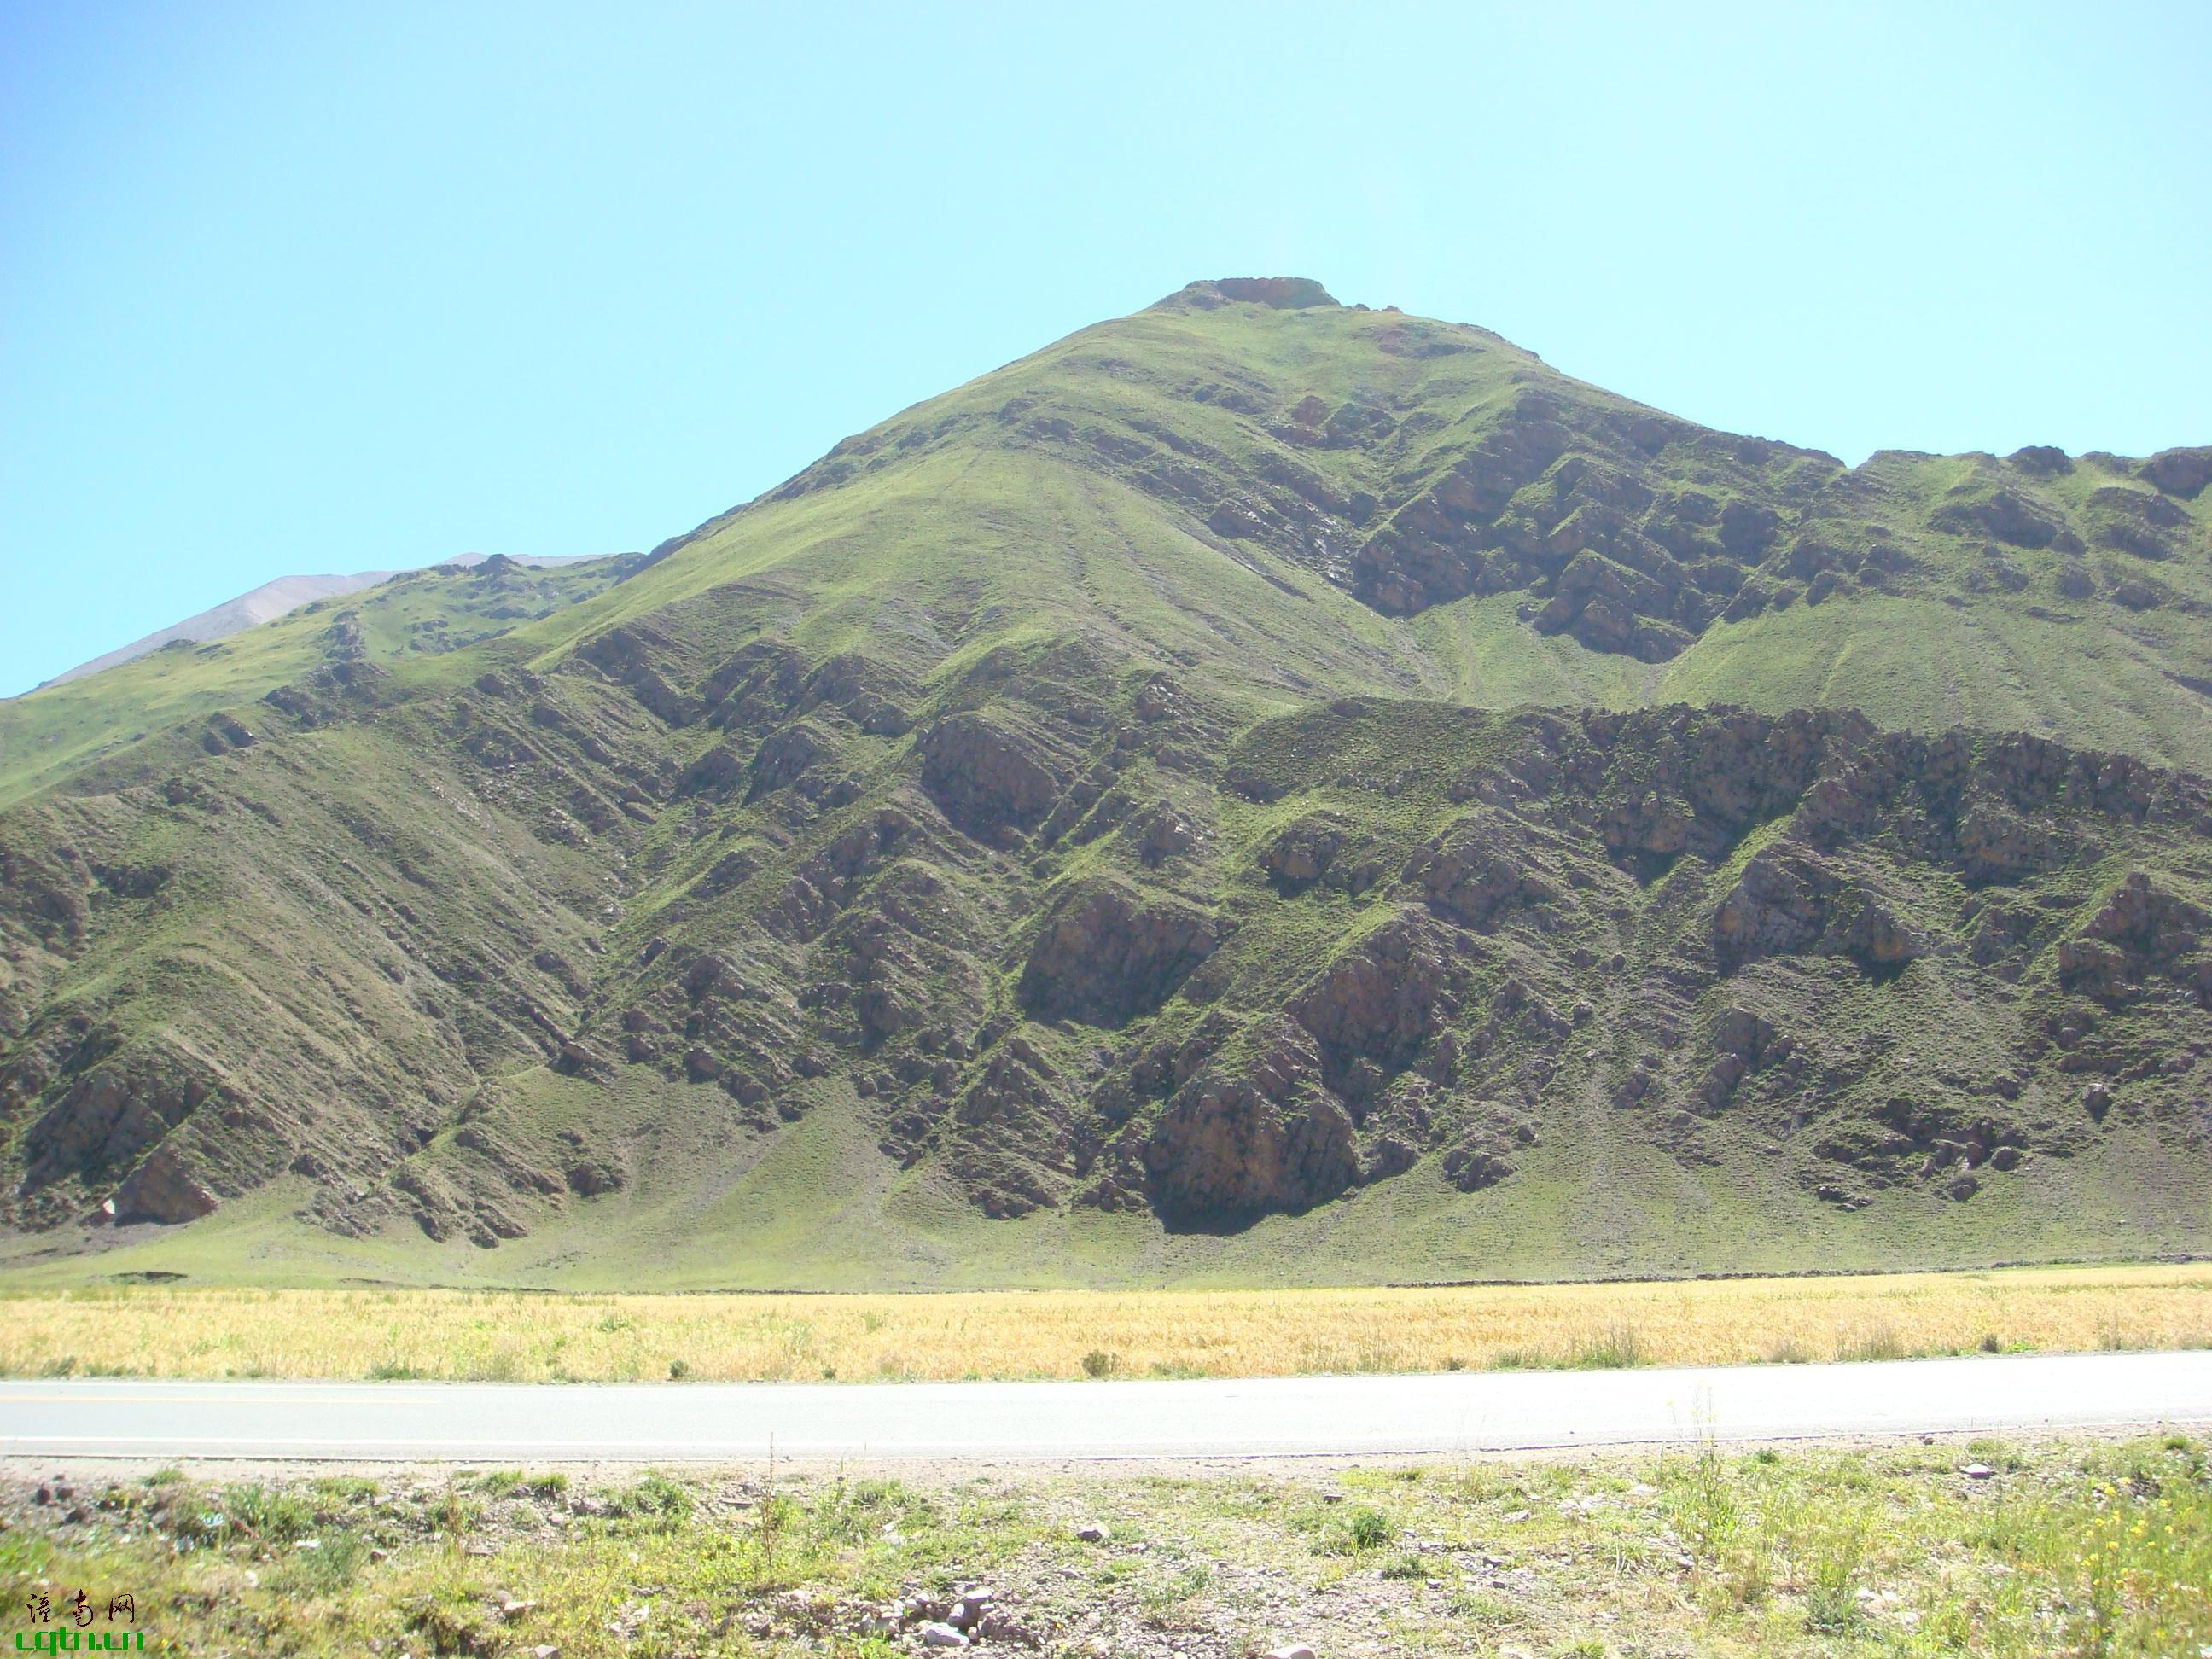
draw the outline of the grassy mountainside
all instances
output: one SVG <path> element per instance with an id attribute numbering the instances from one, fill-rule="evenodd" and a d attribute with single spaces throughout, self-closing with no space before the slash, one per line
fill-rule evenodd
<path id="1" fill-rule="evenodd" d="M 1329 303 L 1311 283 L 1208 283 L 1078 335 L 850 440 L 782 487 L 646 556 L 554 571 L 416 576 L 199 653 L 166 653 L 0 711 L 0 1110 L 18 1181 L 4 1207 L 19 1270 L 409 1277 L 525 1283 L 824 1285 L 1467 1277 L 1942 1263 L 2204 1248 L 2212 1175 L 2199 1058 L 2212 1038 L 2211 762 L 2211 455 L 1833 458 L 1697 428 L 1570 380 L 1485 331 Z"/>

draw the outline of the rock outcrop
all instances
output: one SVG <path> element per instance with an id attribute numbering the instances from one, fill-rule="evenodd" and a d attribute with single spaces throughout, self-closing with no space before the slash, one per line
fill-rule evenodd
<path id="1" fill-rule="evenodd" d="M 1319 1060 L 1310 1036 L 1277 1024 L 1268 1030 L 1265 1050 L 1242 1075 L 1209 1067 L 1184 1084 L 1161 1114 L 1142 1150 L 1143 1163 L 1158 1206 L 1170 1218 L 1237 1218 L 1263 1211 L 1302 1209 L 1340 1194 L 1358 1181 L 1357 1133 L 1350 1114 L 1321 1085 Z"/>
<path id="2" fill-rule="evenodd" d="M 174 1225 L 193 1220 L 216 1211 L 219 1202 L 216 1194 L 188 1168 L 182 1156 L 166 1145 L 159 1148 L 126 1177 L 112 1194 L 113 1218 L 119 1225 L 142 1220 Z"/>
<path id="3" fill-rule="evenodd" d="M 1024 1007 L 1036 1018 L 1117 1027 L 1158 1010 L 1218 945 L 1218 924 L 1211 916 L 1180 902 L 1146 896 L 1120 884 L 1097 881 L 1069 892 L 1051 912 L 1025 963 L 1018 993 Z"/>
<path id="4" fill-rule="evenodd" d="M 920 744 L 921 783 L 956 825 L 986 842 L 1002 843 L 1036 826 L 1056 800 L 1064 781 L 1046 764 L 1043 745 L 1028 738 L 1020 730 L 982 715 L 965 714 L 951 716 L 931 727 Z"/>

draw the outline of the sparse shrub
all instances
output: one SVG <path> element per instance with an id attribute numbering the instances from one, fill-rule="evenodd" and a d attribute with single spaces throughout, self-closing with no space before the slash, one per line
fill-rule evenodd
<path id="1" fill-rule="evenodd" d="M 405 1625 L 421 1635 L 433 1655 L 489 1656 L 497 1653 L 505 1644 L 501 1632 L 488 1624 L 484 1606 L 459 1586 L 445 1586 L 414 1599 L 407 1605 Z"/>
<path id="2" fill-rule="evenodd" d="M 218 1547 L 228 1540 L 231 1529 L 229 1518 L 219 1506 L 203 1509 L 195 1506 L 171 1511 L 167 1519 L 178 1553 L 185 1553 L 198 1548 Z"/>
<path id="3" fill-rule="evenodd" d="M 1397 1535 L 1397 1528 L 1389 1516 L 1371 1507 L 1363 1506 L 1341 1514 L 1308 1509 L 1292 1516 L 1289 1522 L 1294 1530 L 1318 1533 L 1312 1548 L 1315 1554 L 1339 1556 L 1365 1553 L 1386 1547 Z"/>
<path id="4" fill-rule="evenodd" d="M 690 1513 L 694 1502 L 686 1488 L 657 1473 L 650 1473 L 629 1488 L 608 1495 L 607 1510 L 613 1516 L 671 1522 L 681 1520 Z"/>
<path id="5" fill-rule="evenodd" d="M 1856 1336 L 1838 1339 L 1836 1356 L 1839 1362 L 1875 1362 L 1898 1359 L 1905 1357 L 1905 1349 L 1893 1328 L 1886 1322 L 1863 1328 Z"/>
<path id="6" fill-rule="evenodd" d="M 467 1532 L 475 1525 L 479 1515 L 478 1506 L 472 1503 L 457 1489 L 448 1487 L 429 1512 L 429 1517 L 440 1531 L 449 1535 L 459 1536 Z"/>
<path id="7" fill-rule="evenodd" d="M 803 1510 L 794 1500 L 775 1491 L 772 1468 L 769 1486 L 755 1510 L 749 1540 L 753 1555 L 746 1575 L 752 1584 L 761 1588 L 790 1580 L 778 1571 L 778 1555 L 782 1541 L 803 1516 Z"/>
<path id="8" fill-rule="evenodd" d="M 292 1493 L 251 1484 L 234 1488 L 223 1497 L 223 1511 L 231 1528 L 270 1546 L 281 1547 L 313 1534 L 317 1524 L 313 1511 L 303 1499 Z"/>
<path id="9" fill-rule="evenodd" d="M 1856 1628 L 1863 1616 L 1856 1595 L 1856 1582 L 1864 1555 L 1864 1534 L 1859 1525 L 1848 1523 L 1824 1535 L 1813 1550 L 1807 1564 L 1805 1597 L 1808 1621 L 1816 1629 L 1838 1632 Z"/>
<path id="10" fill-rule="evenodd" d="M 847 1544 L 858 1544 L 879 1534 L 884 1526 L 899 1521 L 912 1514 L 927 1514 L 927 1504 L 896 1480 L 869 1479 L 848 1485 L 841 1480 L 815 1504 L 812 1518 L 815 1528 L 823 1538 Z"/>
<path id="11" fill-rule="evenodd" d="M 1346 1532 L 1352 1546 L 1361 1551 L 1377 1549 L 1387 1544 L 1396 1534 L 1394 1524 L 1381 1512 L 1370 1508 L 1362 1508 L 1352 1512 L 1346 1519 Z"/>
<path id="12" fill-rule="evenodd" d="M 1461 1591 L 1452 1595 L 1447 1605 L 1450 1614 L 1479 1628 L 1502 1626 L 1514 1624 L 1521 1613 L 1516 1603 L 1492 1592 L 1476 1589 Z"/>
<path id="13" fill-rule="evenodd" d="M 671 1361 L 668 1367 L 668 1376 L 671 1381 L 680 1382 L 688 1377 L 691 1369 L 688 1361 L 679 1358 Z"/>
<path id="14" fill-rule="evenodd" d="M 1919 1631 L 1923 1640 L 1935 1653 L 1966 1651 L 1972 1640 L 1979 1633 L 1982 1622 L 1978 1608 L 1964 1604 L 1956 1595 L 1938 1594 L 1925 1608 Z"/>
<path id="15" fill-rule="evenodd" d="M 1669 1495 L 1668 1504 L 1678 1528 L 1699 1562 L 1710 1562 L 1735 1535 L 1740 1522 L 1740 1512 L 1726 1467 L 1716 1445 L 1708 1440 L 1691 1463 L 1679 1491 Z"/>
<path id="16" fill-rule="evenodd" d="M 1478 1503 L 1499 1499 L 1517 1494 L 1519 1489 L 1510 1471 L 1496 1465 L 1485 1462 L 1472 1462 L 1462 1469 L 1455 1480 L 1460 1493 L 1467 1501 Z"/>
<path id="17" fill-rule="evenodd" d="M 1086 1377 L 1099 1378 L 1111 1375 L 1119 1370 L 1121 1363 L 1119 1355 L 1096 1349 L 1085 1353 L 1079 1364 Z"/>
<path id="18" fill-rule="evenodd" d="M 1601 1331 L 1590 1333 L 1577 1341 L 1568 1359 L 1569 1364 L 1577 1369 L 1630 1369 L 1640 1363 L 1640 1341 L 1637 1327 L 1631 1322 L 1617 1319 Z"/>
<path id="19" fill-rule="evenodd" d="M 342 1589 L 352 1581 L 366 1560 L 367 1547 L 354 1533 L 341 1526 L 324 1528 L 314 1541 L 317 1547 L 312 1549 L 295 1549 L 286 1559 L 283 1577 L 309 1594 L 328 1595 Z"/>

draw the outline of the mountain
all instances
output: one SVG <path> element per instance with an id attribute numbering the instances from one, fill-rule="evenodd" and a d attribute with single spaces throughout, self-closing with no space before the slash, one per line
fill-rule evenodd
<path id="1" fill-rule="evenodd" d="M 847 441 L 790 481 L 652 552 L 559 571 L 428 572 L 0 706 L 0 1098 L 11 1173 L 0 1257 L 18 1280 L 135 1273 L 613 1286 L 1308 1282 L 1945 1265 L 2207 1249 L 2212 978 L 2212 453 L 1832 456 L 1704 428 L 1575 381 L 1483 330 L 1337 303 L 1309 281 L 1206 282 L 1056 343 Z"/>
<path id="2" fill-rule="evenodd" d="M 232 599 L 103 654 L 42 683 L 40 689 L 68 683 L 136 659 L 173 643 L 202 644 L 213 642 L 288 614 L 313 601 L 339 597 L 380 585 L 398 574 L 392 569 L 343 575 L 293 575 L 276 578 Z M 520 556 L 515 562 L 533 568 L 580 562 L 570 558 Z M 487 556 L 464 553 L 442 562 L 471 567 Z"/>

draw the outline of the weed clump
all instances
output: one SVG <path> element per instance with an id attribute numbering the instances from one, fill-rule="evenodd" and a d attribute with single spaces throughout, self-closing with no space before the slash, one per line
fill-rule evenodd
<path id="1" fill-rule="evenodd" d="M 681 1521 L 691 1513 L 694 1498 L 686 1487 L 658 1473 L 649 1474 L 630 1486 L 607 1495 L 605 1509 L 610 1516 L 672 1522 Z"/>
<path id="2" fill-rule="evenodd" d="M 1637 1325 L 1626 1320 L 1615 1320 L 1601 1330 L 1589 1334 L 1580 1340 L 1569 1355 L 1568 1364 L 1574 1369 L 1632 1369 L 1641 1362 L 1642 1346 Z"/>

